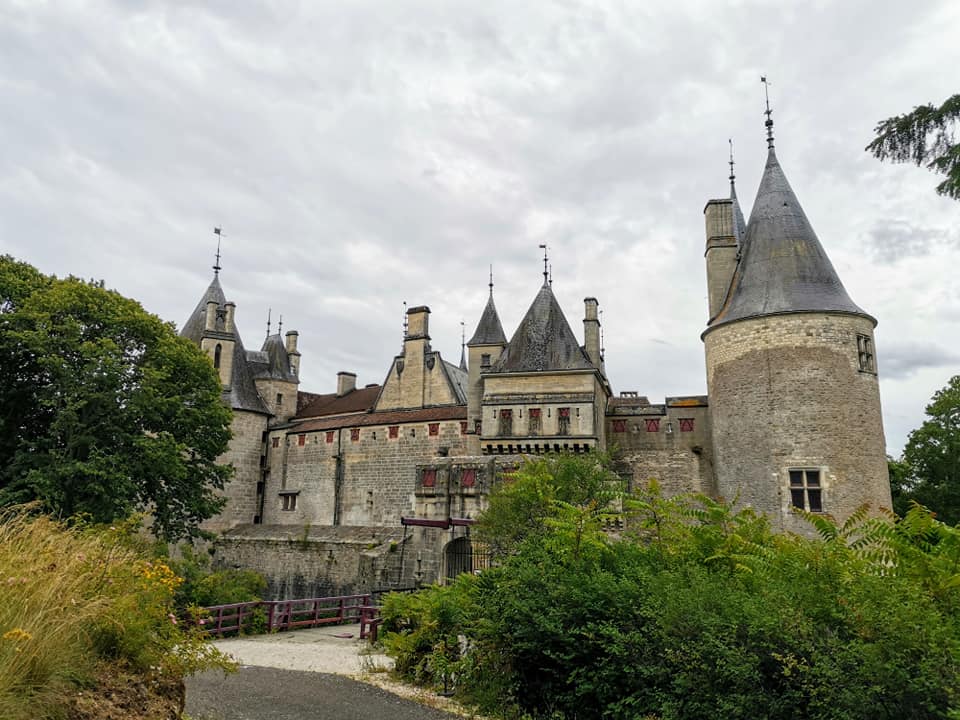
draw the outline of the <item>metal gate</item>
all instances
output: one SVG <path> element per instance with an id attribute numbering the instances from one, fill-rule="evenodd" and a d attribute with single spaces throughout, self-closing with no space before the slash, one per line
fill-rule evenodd
<path id="1" fill-rule="evenodd" d="M 444 555 L 445 567 L 444 575 L 447 580 L 451 580 L 464 573 L 476 573 L 491 566 L 489 549 L 484 544 L 473 541 L 467 536 L 453 539 L 446 547 Z"/>

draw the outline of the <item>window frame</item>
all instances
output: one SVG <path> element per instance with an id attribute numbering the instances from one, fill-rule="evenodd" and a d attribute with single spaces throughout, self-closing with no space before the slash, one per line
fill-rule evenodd
<path id="1" fill-rule="evenodd" d="M 805 466 L 807 467 L 791 467 L 787 469 L 787 488 L 789 496 L 790 507 L 816 514 L 825 514 L 824 503 L 824 473 L 823 468 Z"/>

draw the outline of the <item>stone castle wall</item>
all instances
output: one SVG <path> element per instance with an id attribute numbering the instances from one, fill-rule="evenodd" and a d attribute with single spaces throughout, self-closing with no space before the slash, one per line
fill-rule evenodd
<path id="1" fill-rule="evenodd" d="M 259 503 L 257 485 L 261 478 L 261 456 L 264 448 L 263 435 L 267 428 L 267 417 L 256 413 L 234 410 L 231 425 L 232 438 L 227 452 L 218 458 L 218 462 L 232 465 L 234 469 L 234 476 L 226 485 L 221 494 L 227 498 L 227 504 L 221 513 L 203 523 L 201 528 L 213 532 L 220 532 L 239 524 L 251 523 L 259 512 Z"/>

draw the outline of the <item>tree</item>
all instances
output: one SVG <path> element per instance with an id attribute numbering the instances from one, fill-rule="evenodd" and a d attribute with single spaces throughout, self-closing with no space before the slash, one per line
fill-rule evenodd
<path id="1" fill-rule="evenodd" d="M 921 504 L 934 511 L 942 522 L 952 525 L 960 523 L 960 375 L 953 377 L 944 388 L 936 392 L 926 410 L 927 420 L 917 429 L 911 432 L 903 454 L 904 478 L 901 482 L 901 494 L 907 499 Z"/>
<path id="2" fill-rule="evenodd" d="M 931 104 L 918 106 L 910 113 L 889 118 L 879 123 L 875 129 L 877 136 L 865 149 L 879 159 L 902 163 L 910 162 L 919 166 L 925 165 L 934 172 L 945 175 L 946 179 L 936 187 L 937 193 L 955 199 L 960 199 L 960 144 L 955 141 L 954 129 L 960 121 L 960 93 L 949 98 L 939 108 Z"/>
<path id="3" fill-rule="evenodd" d="M 220 381 L 210 362 L 196 346 L 177 336 L 173 326 L 148 313 L 136 302 L 93 282 L 44 276 L 30 266 L 7 256 L 0 257 L 0 505 L 38 500 L 44 509 L 64 517 L 86 514 L 95 522 L 110 522 L 140 509 L 151 514 L 154 532 L 168 541 L 199 535 L 198 523 L 219 511 L 224 503 L 217 493 L 233 470 L 216 462 L 229 443 L 231 411 L 221 403 Z"/>

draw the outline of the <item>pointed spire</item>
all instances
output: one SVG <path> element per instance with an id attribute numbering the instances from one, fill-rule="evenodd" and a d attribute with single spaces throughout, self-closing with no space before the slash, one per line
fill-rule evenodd
<path id="1" fill-rule="evenodd" d="M 851 300 L 785 176 L 772 148 L 772 133 L 768 138 L 770 151 L 741 247 L 741 257 L 724 305 L 710 324 L 711 328 L 737 320 L 778 314 L 804 312 L 833 312 L 869 316 Z"/>
<path id="2" fill-rule="evenodd" d="M 581 347 L 549 285 L 544 283 L 504 351 L 492 369 L 493 372 L 522 372 L 556 370 L 590 369 L 594 367 Z"/>
<path id="3" fill-rule="evenodd" d="M 491 264 L 488 300 L 477 327 L 471 339 L 467 342 L 467 346 L 484 345 L 506 345 L 506 337 L 494 303 L 493 292 L 493 277 Z"/>
<path id="4" fill-rule="evenodd" d="M 768 119 L 765 121 L 765 125 L 767 132 L 767 141 L 768 149 L 772 151 L 774 148 L 774 142 L 772 112 L 769 101 L 769 83 L 766 76 L 761 76 L 761 81 L 764 85 L 765 93 L 766 108 L 765 113 Z"/>
<path id="5" fill-rule="evenodd" d="M 221 253 L 220 252 L 220 244 L 222 236 L 222 227 L 215 227 L 213 231 L 216 236 L 217 234 L 217 249 L 215 259 L 215 264 L 212 269 L 215 271 L 215 276 L 218 276 L 219 272 L 222 268 L 220 264 Z"/>
<path id="6" fill-rule="evenodd" d="M 730 173 L 729 177 L 730 185 L 730 198 L 733 202 L 734 236 L 739 246 L 741 244 L 746 230 L 746 223 L 736 194 L 733 149 L 732 138 L 728 139 L 729 147 L 729 159 Z"/>
<path id="7" fill-rule="evenodd" d="M 461 329 L 461 350 L 460 369 L 465 372 L 468 370 L 466 358 L 466 352 L 465 325 L 464 321 L 460 321 Z"/>

